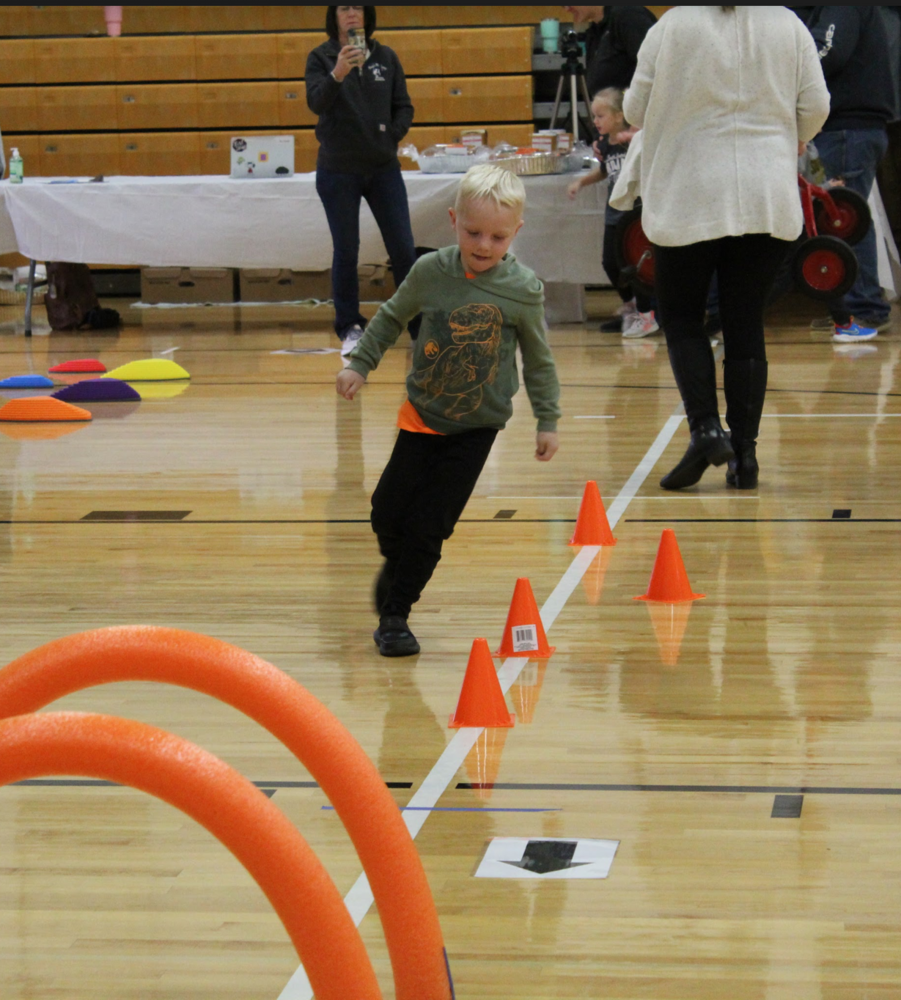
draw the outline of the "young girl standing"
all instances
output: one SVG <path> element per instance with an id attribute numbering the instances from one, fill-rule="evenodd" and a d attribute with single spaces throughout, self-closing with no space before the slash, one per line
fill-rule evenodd
<path id="1" fill-rule="evenodd" d="M 568 190 L 569 197 L 574 200 L 582 188 L 609 178 L 609 190 L 612 191 L 628 150 L 628 145 L 614 141 L 618 134 L 628 130 L 623 111 L 624 91 L 611 87 L 600 91 L 595 95 L 591 107 L 594 125 L 601 137 L 594 147 L 599 163 L 597 167 L 572 182 Z M 623 301 L 619 318 L 601 324 L 601 332 L 622 332 L 623 338 L 641 338 L 659 330 L 649 296 L 635 295 L 631 289 L 620 284 L 620 269 L 616 247 L 617 225 L 624 213 L 613 208 L 608 203 L 605 213 L 605 227 L 602 262 L 604 269 Z"/>

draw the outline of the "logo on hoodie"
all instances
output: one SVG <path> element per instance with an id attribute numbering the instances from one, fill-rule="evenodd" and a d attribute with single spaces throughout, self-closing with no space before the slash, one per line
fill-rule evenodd
<path id="1" fill-rule="evenodd" d="M 384 65 L 370 61 L 368 65 L 375 81 L 385 83 L 385 79 L 384 74 L 387 73 L 387 69 Z"/>

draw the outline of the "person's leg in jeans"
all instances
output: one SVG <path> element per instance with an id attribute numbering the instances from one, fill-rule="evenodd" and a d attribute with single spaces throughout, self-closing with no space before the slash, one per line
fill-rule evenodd
<path id="1" fill-rule="evenodd" d="M 728 484 L 741 489 L 754 489 L 757 485 L 759 471 L 756 456 L 756 441 L 766 393 L 768 373 L 764 333 L 764 312 L 773 285 L 786 254 L 793 245 L 766 234 L 752 234 L 722 240 L 718 274 L 725 357 L 724 364 L 724 386 L 727 406 L 726 421 L 731 431 L 731 443 L 736 457 L 730 461 L 726 479 Z"/>
<path id="2" fill-rule="evenodd" d="M 829 179 L 843 181 L 845 186 L 868 199 L 874 183 L 878 167 L 887 149 L 888 141 L 885 128 L 822 132 L 814 141 Z M 844 299 L 832 304 L 830 310 L 837 325 L 845 325 L 853 315 L 865 325 L 879 324 L 888 318 L 890 307 L 883 297 L 878 272 L 875 226 L 871 225 L 865 237 L 853 248 L 860 267 L 858 279 Z"/>
<path id="3" fill-rule="evenodd" d="M 364 179 L 363 175 L 339 173 L 319 167 L 317 171 L 316 188 L 324 207 L 333 242 L 332 289 L 336 312 L 335 330 L 341 340 L 353 326 L 365 327 L 366 321 L 359 310 L 359 284 L 358 271 L 360 210 Z"/>
<path id="4" fill-rule="evenodd" d="M 390 259 L 396 288 L 402 284 L 416 260 L 415 240 L 413 236 L 406 188 L 400 167 L 396 166 L 367 176 L 363 193 L 377 223 Z M 417 339 L 422 317 L 417 316 L 409 324 L 411 338 Z"/>
<path id="5" fill-rule="evenodd" d="M 394 450 L 372 499 L 372 527 L 377 536 L 381 552 L 386 561 L 380 576 L 382 583 L 378 612 L 383 626 L 388 618 L 399 618 L 405 622 L 440 560 L 443 542 L 451 536 L 480 475 L 497 434 L 495 430 L 482 428 L 453 435 L 430 435 L 399 431 Z"/>
<path id="6" fill-rule="evenodd" d="M 696 484 L 710 464 L 720 465 L 734 455 L 720 423 L 716 384 L 716 368 L 710 343 L 704 329 L 706 304 L 710 283 L 718 261 L 720 241 L 706 241 L 679 247 L 654 246 L 657 297 L 661 323 L 664 329 L 672 368 L 684 405 L 692 440 L 682 460 L 659 484 L 665 489 L 679 489 Z"/>

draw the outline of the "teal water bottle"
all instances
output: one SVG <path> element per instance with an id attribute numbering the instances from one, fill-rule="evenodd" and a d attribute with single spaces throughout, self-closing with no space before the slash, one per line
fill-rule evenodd
<path id="1" fill-rule="evenodd" d="M 17 184 L 21 184 L 23 181 L 24 170 L 22 157 L 19 152 L 18 148 L 12 148 L 9 166 L 9 179 L 11 183 Z"/>

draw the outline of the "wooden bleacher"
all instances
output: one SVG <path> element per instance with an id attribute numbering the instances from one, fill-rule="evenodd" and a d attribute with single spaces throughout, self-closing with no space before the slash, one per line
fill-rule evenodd
<path id="1" fill-rule="evenodd" d="M 7 148 L 19 146 L 28 176 L 228 173 L 230 137 L 235 134 L 292 133 L 295 137 L 297 171 L 314 170 L 318 145 L 313 130 L 316 120 L 306 107 L 304 76 L 307 54 L 322 41 L 325 7 L 126 7 L 123 37 L 106 38 L 102 7 L 0 7 L 0 123 Z M 532 58 L 534 26 L 542 17 L 559 15 L 560 7 L 430 7 L 379 7 L 378 39 L 396 50 L 407 73 L 417 116 L 409 138 L 421 149 L 438 142 L 453 141 L 466 125 L 488 126 L 491 139 L 525 144 L 532 130 Z"/>

